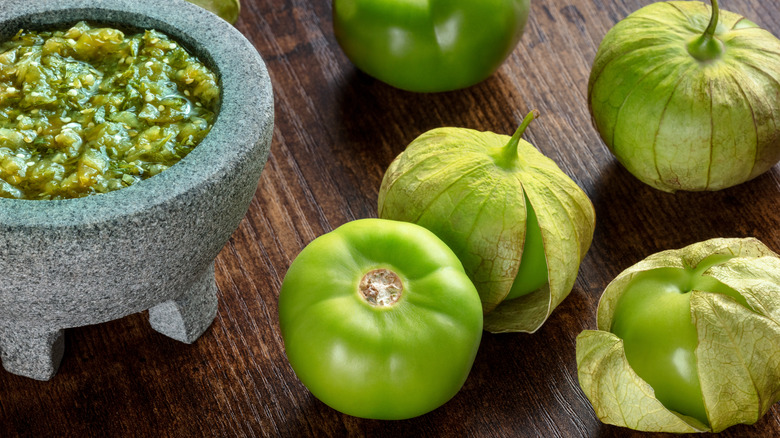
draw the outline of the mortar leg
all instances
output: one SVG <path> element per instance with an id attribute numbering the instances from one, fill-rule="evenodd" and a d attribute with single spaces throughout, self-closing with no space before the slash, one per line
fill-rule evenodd
<path id="1" fill-rule="evenodd" d="M 175 299 L 167 301 L 149 309 L 149 320 L 153 329 L 173 339 L 189 344 L 194 342 L 212 323 L 217 313 L 217 289 L 214 276 L 214 267 L 213 262 L 191 285 L 189 289 Z"/>
<path id="2" fill-rule="evenodd" d="M 64 351 L 64 339 L 63 330 L 54 330 L 47 328 L 8 325 L 0 327 L 0 356 L 3 366 L 8 372 L 33 379 L 44 381 L 51 379 L 56 373 L 62 359 Z"/>

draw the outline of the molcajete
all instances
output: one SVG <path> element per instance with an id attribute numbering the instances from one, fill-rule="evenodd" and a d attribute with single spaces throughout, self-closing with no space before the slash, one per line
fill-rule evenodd
<path id="1" fill-rule="evenodd" d="M 269 75 L 258 52 L 236 29 L 213 14 L 182 0 L 6 0 L 0 13 L 0 41 L 8 39 L 22 29 L 47 29 L 68 27 L 81 20 L 122 29 L 154 29 L 168 35 L 204 62 L 219 78 L 221 90 L 219 113 L 210 132 L 198 146 L 178 163 L 148 179 L 116 191 L 74 199 L 54 200 L 24 200 L 0 198 L 0 355 L 6 371 L 45 381 L 55 374 L 63 354 L 63 329 L 108 321 L 148 309 L 151 327 L 167 336 L 188 343 L 195 341 L 212 323 L 217 311 L 217 292 L 212 262 L 246 213 L 269 153 L 273 126 L 273 99 Z"/>

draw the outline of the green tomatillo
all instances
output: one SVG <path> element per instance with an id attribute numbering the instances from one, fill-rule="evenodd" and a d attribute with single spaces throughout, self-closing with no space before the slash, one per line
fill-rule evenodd
<path id="1" fill-rule="evenodd" d="M 403 419 L 422 415 L 442 405 L 457 393 L 465 381 L 473 363 L 481 338 L 483 319 L 478 295 L 457 257 L 442 241 L 429 231 L 415 224 L 377 219 L 363 219 L 348 223 L 312 241 L 296 258 L 286 274 L 279 296 L 279 315 L 281 331 L 290 364 L 301 381 L 317 398 L 338 411 L 354 416 L 377 419 Z"/>
<path id="2" fill-rule="evenodd" d="M 492 332 L 536 331 L 572 289 L 582 259 L 590 246 L 595 224 L 594 209 L 587 195 L 551 160 L 520 137 L 535 116 L 533 112 L 528 115 L 512 137 L 462 128 L 438 128 L 420 135 L 393 161 L 386 172 L 379 192 L 378 207 L 379 217 L 417 223 L 434 232 L 458 255 L 479 293 L 485 315 L 485 329 Z"/>
<path id="3" fill-rule="evenodd" d="M 756 422 L 780 397 L 780 257 L 756 239 L 712 239 L 677 250 L 665 251 L 651 256 L 624 271 L 607 286 L 598 305 L 598 331 L 585 331 L 577 337 L 577 360 L 580 385 L 592 404 L 599 418 L 604 422 L 643 431 L 680 433 L 711 431 L 718 432 L 734 424 Z"/>
<path id="4" fill-rule="evenodd" d="M 712 6 L 693 1 L 657 2 L 640 9 L 619 22 L 606 34 L 596 54 L 589 81 L 588 100 L 594 123 L 605 143 L 622 165 L 641 181 L 666 192 L 717 190 L 745 182 L 765 172 L 780 159 L 780 39 L 740 15 L 718 9 L 718 1 L 712 0 Z"/>
<path id="5" fill-rule="evenodd" d="M 221 18 L 230 23 L 233 24 L 237 21 L 240 11 L 240 0 L 186 0 L 201 7 L 217 15 Z"/>
<path id="6" fill-rule="evenodd" d="M 333 0 L 333 22 L 335 37 L 349 59 L 362 71 L 394 87 L 417 92 L 438 92 L 464 88 L 482 81 L 495 72 L 516 46 L 521 37 L 529 12 L 529 0 Z"/>

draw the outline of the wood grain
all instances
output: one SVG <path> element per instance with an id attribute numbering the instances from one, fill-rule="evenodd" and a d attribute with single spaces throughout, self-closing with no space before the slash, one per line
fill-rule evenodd
<path id="1" fill-rule="evenodd" d="M 274 86 L 276 115 L 272 151 L 247 216 L 215 261 L 220 309 L 213 326 L 193 346 L 178 343 L 152 331 L 143 313 L 105 324 L 66 330 L 66 352 L 59 373 L 49 382 L 32 381 L 0 370 L 0 436 L 187 436 L 273 437 L 328 436 L 619 437 L 641 435 L 600 423 L 577 385 L 574 345 L 578 332 L 595 327 L 595 312 L 600 294 L 611 279 L 628 266 L 657 251 L 679 247 L 711 237 L 756 237 L 780 251 L 780 175 L 777 168 L 746 184 L 719 192 L 666 194 L 641 184 L 616 163 L 592 126 L 586 103 L 587 77 L 600 40 L 612 25 L 650 0 L 532 0 L 531 17 L 519 46 L 495 75 L 479 85 L 453 93 L 417 94 L 395 90 L 355 70 L 334 40 L 329 1 L 277 0 L 245 0 L 237 28 L 253 43 L 267 63 Z M 572 293 L 536 334 L 485 334 L 473 369 L 462 391 L 442 408 L 416 419 L 394 422 L 370 421 L 342 415 L 316 400 L 299 382 L 287 362 L 278 326 L 277 295 L 288 265 L 310 240 L 350 220 L 376 216 L 376 196 L 385 169 L 413 138 L 431 127 L 458 126 L 510 134 L 532 107 L 543 114 L 528 130 L 526 138 L 552 159 L 587 192 L 598 214 L 595 236 Z M 724 0 L 721 7 L 743 14 L 780 36 L 780 12 L 775 1 Z M 756 425 L 731 427 L 722 437 L 780 437 L 780 409 L 777 404 Z"/>

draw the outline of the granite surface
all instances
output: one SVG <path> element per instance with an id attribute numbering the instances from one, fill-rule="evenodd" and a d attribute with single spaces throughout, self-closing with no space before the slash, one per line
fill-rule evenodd
<path id="1" fill-rule="evenodd" d="M 4 368 L 12 373 L 47 381 L 56 373 L 63 351 L 62 329 L 104 322 L 149 309 L 149 316 L 153 329 L 188 344 L 197 339 L 213 321 L 217 308 L 213 261 L 245 214 L 268 156 L 273 128 L 273 96 L 269 77 L 260 55 L 248 41 L 228 23 L 206 11 L 183 0 L 5 0 L 0 13 L 0 41 L 22 29 L 68 26 L 80 20 L 120 27 L 154 28 L 171 36 L 216 71 L 221 80 L 222 94 L 219 115 L 209 135 L 185 159 L 158 175 L 118 191 L 76 199 L 52 201 L 0 199 L 0 354 Z"/>

